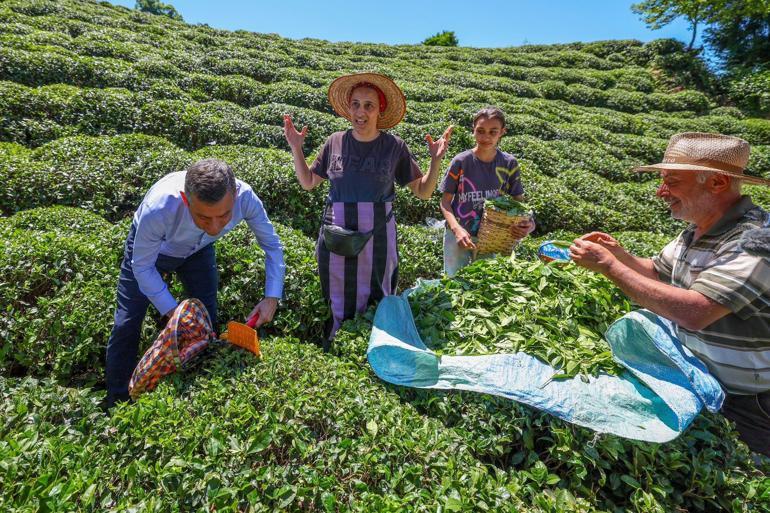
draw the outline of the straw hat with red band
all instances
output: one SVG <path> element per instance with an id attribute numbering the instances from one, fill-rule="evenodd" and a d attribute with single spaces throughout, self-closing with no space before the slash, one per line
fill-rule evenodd
<path id="1" fill-rule="evenodd" d="M 350 96 L 356 87 L 368 87 L 374 89 L 378 94 L 380 105 L 380 115 L 377 122 L 377 129 L 387 129 L 397 125 L 403 118 L 406 112 L 406 100 L 404 94 L 394 81 L 383 75 L 376 73 L 357 73 L 337 78 L 330 86 L 328 94 L 329 101 L 336 113 L 350 121 L 349 106 Z"/>
<path id="2" fill-rule="evenodd" d="M 662 163 L 634 168 L 637 172 L 645 171 L 676 170 L 703 171 L 714 172 L 741 179 L 746 183 L 764 185 L 770 185 L 770 181 L 760 178 L 743 174 L 749 161 L 750 147 L 748 142 L 737 137 L 718 134 L 695 132 L 686 132 L 671 136 Z"/>

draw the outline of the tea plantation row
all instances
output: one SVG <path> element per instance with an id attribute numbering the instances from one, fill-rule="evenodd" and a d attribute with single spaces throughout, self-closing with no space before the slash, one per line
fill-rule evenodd
<path id="1" fill-rule="evenodd" d="M 3 112 L 7 115 L 0 127 L 1 139 L 37 146 L 59 137 L 79 134 L 92 135 L 139 132 L 166 137 L 180 146 L 191 149 L 214 143 L 223 144 L 247 143 L 259 146 L 277 146 L 285 148 L 279 128 L 284 113 L 292 113 L 298 120 L 311 128 L 306 146 L 311 149 L 319 146 L 330 132 L 346 128 L 345 121 L 329 112 L 324 89 L 311 89 L 317 98 L 313 101 L 296 89 L 308 86 L 293 82 L 270 84 L 274 91 L 264 96 L 254 107 L 243 107 L 225 99 L 208 98 L 198 101 L 176 88 L 135 92 L 121 88 L 84 88 L 63 84 L 29 87 L 10 81 L 0 81 Z M 460 140 L 455 142 L 464 148 L 471 144 L 470 129 L 472 114 L 483 104 L 496 104 L 508 113 L 509 134 L 513 136 L 529 135 L 548 141 L 595 143 L 605 146 L 616 159 L 647 159 L 661 151 L 660 145 L 674 132 L 686 130 L 717 131 L 743 137 L 759 147 L 752 162 L 757 172 L 768 172 L 766 144 L 770 143 L 770 122 L 756 119 L 739 119 L 732 115 L 685 116 L 681 117 L 659 114 L 622 114 L 609 109 L 579 107 L 560 101 L 517 97 L 499 92 L 477 97 L 445 98 L 441 101 L 421 101 L 418 97 L 411 102 L 405 122 L 393 130 L 418 148 L 425 130 L 436 130 L 444 123 L 456 123 Z M 652 149 L 625 143 L 636 140 L 623 138 L 636 135 Z"/>
<path id="2" fill-rule="evenodd" d="M 194 152 L 186 152 L 158 137 L 127 134 L 116 136 L 89 137 L 83 136 L 62 138 L 32 150 L 14 143 L 0 143 L 0 211 L 9 214 L 23 209 L 59 204 L 85 207 L 115 222 L 130 214 L 153 183 L 165 174 L 182 169 L 196 160 L 212 157 L 221 158 L 232 165 L 237 176 L 251 184 L 262 200 L 272 218 L 315 237 L 320 221 L 320 210 L 326 191 L 325 185 L 310 192 L 301 190 L 295 178 L 290 153 L 280 150 L 256 148 L 247 145 L 206 147 Z M 554 153 L 546 142 L 533 138 L 517 140 L 539 152 L 526 153 L 534 159 L 522 158 L 522 180 L 537 217 L 539 234 L 559 229 L 582 233 L 596 229 L 612 231 L 633 230 L 673 233 L 679 225 L 670 218 L 663 203 L 655 198 L 655 182 L 616 182 L 585 169 L 590 166 L 586 162 L 559 170 L 553 160 L 547 168 L 536 163 L 549 160 Z M 439 218 L 438 191 L 430 201 L 420 201 L 404 190 L 396 198 L 396 216 L 401 224 L 422 224 L 428 217 Z M 758 187 L 746 187 L 760 204 L 769 205 L 767 191 Z M 579 144 L 572 143 L 573 150 L 579 149 Z"/>

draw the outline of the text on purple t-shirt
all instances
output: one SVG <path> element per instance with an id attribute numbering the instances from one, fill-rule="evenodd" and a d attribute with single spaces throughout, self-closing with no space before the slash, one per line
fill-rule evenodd
<path id="1" fill-rule="evenodd" d="M 518 196 L 524 193 L 517 161 L 514 156 L 498 149 L 494 159 L 490 162 L 484 162 L 478 159 L 471 150 L 467 150 L 454 157 L 440 186 L 441 192 L 453 194 L 452 211 L 460 225 L 472 235 L 477 235 L 483 212 L 484 200 L 499 196 L 502 192 L 514 196 Z"/>

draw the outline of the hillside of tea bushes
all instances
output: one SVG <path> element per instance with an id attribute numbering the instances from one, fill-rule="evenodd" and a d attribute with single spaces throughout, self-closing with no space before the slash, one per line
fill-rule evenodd
<path id="1" fill-rule="evenodd" d="M 494 49 L 397 46 L 285 39 L 276 35 L 216 30 L 96 2 L 0 0 L 0 469 L 0 511 L 494 511 L 575 512 L 770 511 L 770 462 L 756 465 L 728 422 L 718 415 L 702 414 L 681 438 L 663 445 L 628 441 L 574 427 L 516 403 L 468 393 L 429 392 L 386 385 L 372 374 L 364 358 L 373 311 L 345 324 L 330 355 L 316 348 L 327 314 L 315 272 L 314 247 L 325 188 L 305 193 L 296 182 L 281 126 L 284 112 L 310 127 L 305 150 L 310 159 L 330 133 L 347 127 L 326 102 L 327 85 L 341 73 L 374 70 L 390 75 L 405 89 L 408 115 L 395 129 L 425 166 L 428 154 L 422 138 L 455 124 L 450 155 L 473 146 L 469 122 L 474 111 L 491 103 L 505 110 L 509 129 L 500 146 L 520 157 L 524 185 L 538 220 L 538 231 L 520 248 L 516 262 L 500 261 L 466 269 L 445 289 L 483 297 L 486 326 L 493 332 L 505 308 L 498 298 L 481 293 L 488 281 L 519 277 L 542 316 L 571 315 L 569 322 L 545 331 L 506 320 L 505 336 L 537 332 L 545 339 L 598 330 L 629 307 L 607 281 L 571 268 L 554 275 L 530 260 L 538 240 L 567 238 L 596 228 L 611 232 L 638 254 L 653 255 L 680 227 L 654 197 L 655 176 L 632 174 L 631 166 L 659 160 L 671 134 L 689 129 L 739 135 L 752 143 L 751 173 L 770 178 L 770 120 L 749 118 L 711 94 L 714 77 L 676 41 L 616 41 Z M 111 328 L 118 268 L 131 215 L 149 186 L 162 176 L 207 156 L 222 158 L 259 193 L 287 250 L 286 300 L 263 338 L 264 361 L 230 348 L 214 348 L 197 369 L 164 381 L 156 391 L 106 417 L 101 408 L 104 347 Z M 441 234 L 424 223 L 439 216 L 437 195 L 424 202 L 399 189 L 396 203 L 401 261 L 399 282 L 402 289 L 441 273 Z M 217 242 L 221 321 L 245 316 L 262 294 L 264 256 L 244 226 Z M 424 328 L 440 334 L 443 298 L 423 298 Z M 760 205 L 770 206 L 770 190 L 746 187 Z M 153 340 L 156 326 L 150 313 L 143 334 L 143 348 Z M 466 315 L 466 328 L 482 335 L 487 332 Z M 557 304 L 570 309 L 548 314 Z"/>

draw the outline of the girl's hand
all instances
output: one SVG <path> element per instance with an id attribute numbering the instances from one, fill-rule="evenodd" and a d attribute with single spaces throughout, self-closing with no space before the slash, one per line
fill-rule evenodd
<path id="1" fill-rule="evenodd" d="M 292 151 L 301 150 L 308 130 L 307 126 L 303 126 L 302 131 L 298 133 L 293 123 L 290 115 L 286 114 L 284 117 L 284 135 Z"/>
<path id="2" fill-rule="evenodd" d="M 469 233 L 462 227 L 458 226 L 453 232 L 459 246 L 465 249 L 471 250 L 476 248 Z"/>
<path id="3" fill-rule="evenodd" d="M 430 134 L 426 134 L 425 139 L 428 143 L 430 155 L 432 159 L 441 159 L 447 151 L 453 130 L 453 125 L 450 125 L 445 131 L 440 139 L 435 142 Z"/>
<path id="4" fill-rule="evenodd" d="M 535 229 L 535 225 L 534 221 L 530 218 L 511 225 L 510 232 L 513 237 L 517 239 L 522 239 L 525 237 Z"/>

